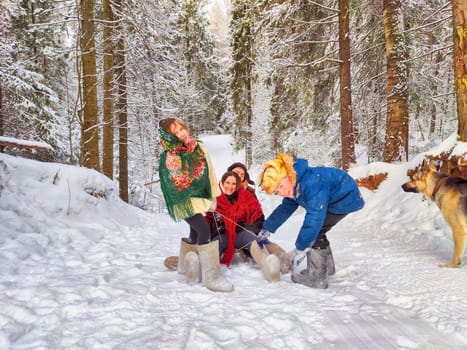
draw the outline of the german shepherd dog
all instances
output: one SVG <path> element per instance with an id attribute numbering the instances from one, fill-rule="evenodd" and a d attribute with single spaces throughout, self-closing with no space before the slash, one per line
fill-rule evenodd
<path id="1" fill-rule="evenodd" d="M 446 221 L 449 225 L 453 233 L 454 249 L 452 260 L 450 263 L 440 265 L 440 267 L 456 267 L 462 263 L 467 237 L 467 181 L 461 178 L 450 176 L 437 172 L 434 164 L 423 161 L 422 165 L 416 167 L 415 170 L 409 170 L 407 173 L 411 180 L 402 185 L 402 189 L 406 192 L 411 192 L 422 193 L 429 199 L 434 201 L 441 211 Z"/>

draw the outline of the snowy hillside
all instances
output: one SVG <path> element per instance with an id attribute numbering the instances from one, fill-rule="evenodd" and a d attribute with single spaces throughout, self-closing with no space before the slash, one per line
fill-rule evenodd
<path id="1" fill-rule="evenodd" d="M 467 349 L 467 268 L 443 269 L 437 265 L 449 261 L 452 253 L 451 232 L 435 205 L 422 199 L 421 195 L 404 193 L 399 186 L 407 180 L 406 171 L 410 164 L 394 165 L 379 163 L 351 170 L 352 175 L 358 177 L 377 172 L 388 172 L 388 178 L 376 192 L 362 189 L 366 204 L 365 208 L 343 220 L 329 235 L 336 263 L 337 274 L 330 278 L 328 290 L 316 290 L 292 283 L 289 275 L 282 275 L 280 283 L 270 284 L 266 282 L 257 266 L 236 259 L 230 269 L 222 267 L 222 273 L 236 286 L 233 293 L 214 293 L 199 285 L 187 286 L 182 275 L 164 270 L 163 261 L 166 256 L 178 254 L 179 239 L 187 234 L 187 224 L 172 222 L 166 214 L 151 214 L 120 202 L 115 184 L 92 170 L 52 163 L 41 163 L 0 154 L 0 349 L 351 349 Z M 218 177 L 230 163 L 242 159 L 233 154 L 228 137 L 204 137 L 213 159 Z M 271 238 L 287 250 L 291 250 L 304 214 L 299 211 Z M 259 193 L 259 197 L 267 214 L 278 202 L 278 198 Z"/>

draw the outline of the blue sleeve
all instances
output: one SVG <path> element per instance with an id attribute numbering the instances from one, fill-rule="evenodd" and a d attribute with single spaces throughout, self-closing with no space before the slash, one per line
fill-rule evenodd
<path id="1" fill-rule="evenodd" d="M 284 198 L 281 204 L 272 212 L 264 223 L 262 227 L 273 233 L 294 213 L 298 206 L 298 204 L 293 200 L 288 198 Z"/>
<path id="2" fill-rule="evenodd" d="M 298 235 L 296 240 L 295 245 L 298 250 L 303 250 L 313 245 L 321 229 L 326 217 L 327 209 L 327 196 L 322 191 L 306 203 L 306 213 L 303 224 Z"/>

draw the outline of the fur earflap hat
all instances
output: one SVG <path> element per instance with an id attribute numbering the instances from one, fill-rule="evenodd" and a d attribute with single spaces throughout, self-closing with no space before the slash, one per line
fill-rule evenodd
<path id="1" fill-rule="evenodd" d="M 284 177 L 288 176 L 295 187 L 296 180 L 296 173 L 293 167 L 294 162 L 294 158 L 287 154 L 282 152 L 278 154 L 275 159 L 268 161 L 264 164 L 265 168 L 260 175 L 260 185 L 263 190 L 269 194 L 273 194 L 275 191 L 279 183 Z"/>

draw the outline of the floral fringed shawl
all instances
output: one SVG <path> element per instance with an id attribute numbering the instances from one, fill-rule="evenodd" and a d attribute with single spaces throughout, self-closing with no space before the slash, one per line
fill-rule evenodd
<path id="1" fill-rule="evenodd" d="M 173 219 L 177 221 L 188 218 L 194 215 L 194 210 L 190 199 L 194 197 L 202 198 L 211 199 L 211 188 L 209 178 L 209 171 L 205 153 L 200 146 L 200 141 L 191 137 L 189 141 L 185 144 L 180 140 L 160 127 L 158 130 L 163 151 L 160 157 L 159 174 L 161 187 L 169 214 Z"/>

